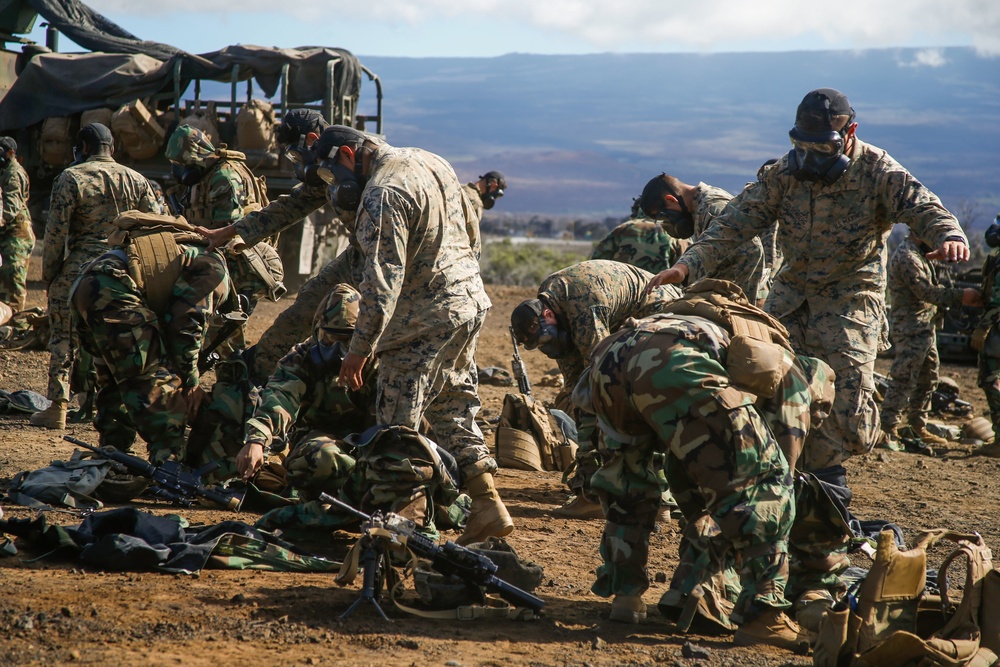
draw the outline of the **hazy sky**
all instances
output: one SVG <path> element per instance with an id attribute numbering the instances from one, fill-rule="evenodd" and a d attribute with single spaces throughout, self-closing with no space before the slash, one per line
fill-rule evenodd
<path id="1" fill-rule="evenodd" d="M 901 47 L 972 46 L 984 54 L 1000 55 L 1000 0 L 876 0 L 824 4 L 797 0 L 701 0 L 690 2 L 667 0 L 374 0 L 346 2 L 335 0 L 295 0 L 278 4 L 272 0 L 172 0 L 154 3 L 147 0 L 88 0 L 84 2 L 142 39 L 164 42 L 192 52 L 206 52 L 237 43 L 284 47 L 322 45 L 346 48 L 359 55 L 400 56 L 495 56 L 507 53 L 566 54 L 605 52 L 724 52 Z M 45 40 L 36 28 L 35 39 Z"/>

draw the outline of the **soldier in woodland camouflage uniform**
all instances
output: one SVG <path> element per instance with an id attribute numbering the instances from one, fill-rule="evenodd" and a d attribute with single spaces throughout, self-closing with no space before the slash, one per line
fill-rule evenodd
<path id="1" fill-rule="evenodd" d="M 934 257 L 959 262 L 968 258 L 968 242 L 958 223 L 937 198 L 885 152 L 858 140 L 854 115 L 846 96 L 832 89 L 821 89 L 808 93 L 797 110 L 792 151 L 775 164 L 765 167 L 761 178 L 735 197 L 710 227 L 672 268 L 658 275 L 652 285 L 681 282 L 689 274 L 712 270 L 744 244 L 780 219 L 778 239 L 785 260 L 764 307 L 787 327 L 796 351 L 826 360 L 836 373 L 836 401 L 831 418 L 810 434 L 813 452 L 826 451 L 826 466 L 843 479 L 842 460 L 873 447 L 879 431 L 872 375 L 884 318 L 885 266 L 883 256 L 884 245 L 894 223 L 908 224 L 921 238 L 938 248 Z"/>
<path id="2" fill-rule="evenodd" d="M 701 183 L 696 186 L 685 184 L 675 177 L 664 173 L 652 179 L 647 183 L 639 200 L 640 208 L 649 219 L 659 222 L 670 235 L 678 239 L 699 238 L 711 227 L 715 219 L 732 199 L 732 195 L 723 189 Z M 766 298 L 770 272 L 770 267 L 766 260 L 766 246 L 773 243 L 773 228 L 743 243 L 740 248 L 711 271 L 693 271 L 688 278 L 688 284 L 692 284 L 705 276 L 736 283 L 747 297 L 757 304 Z"/>
<path id="3" fill-rule="evenodd" d="M 107 238 L 113 230 L 113 222 L 119 214 L 129 210 L 158 213 L 158 205 L 146 178 L 137 172 L 113 161 L 113 140 L 110 130 L 102 124 L 92 123 L 79 130 L 76 148 L 78 160 L 86 160 L 64 170 L 54 182 L 44 240 L 42 277 L 47 286 L 50 331 L 48 397 L 54 403 L 46 410 L 32 415 L 31 424 L 48 428 L 65 428 L 75 336 L 72 331 L 68 302 L 69 290 L 85 263 L 108 251 Z"/>
<path id="4" fill-rule="evenodd" d="M 888 284 L 892 300 L 890 315 L 890 331 L 895 351 L 888 389 L 882 403 L 881 426 L 891 444 L 899 445 L 897 429 L 905 412 L 915 436 L 930 444 L 945 444 L 947 440 L 926 432 L 927 415 L 932 393 L 937 386 L 939 361 L 935 331 L 939 307 L 981 306 L 977 289 L 947 288 L 939 284 L 936 267 L 924 256 L 933 250 L 912 233 L 895 250 L 888 266 Z"/>
<path id="5" fill-rule="evenodd" d="M 209 319 L 229 296 L 230 284 L 226 262 L 221 253 L 199 246 L 179 244 L 180 268 L 162 312 L 155 311 L 146 289 L 140 289 L 129 274 L 124 250 L 118 247 L 89 263 L 71 290 L 70 303 L 82 346 L 96 358 L 98 371 L 97 415 L 94 424 L 100 435 L 100 444 L 128 451 L 137 432 L 147 443 L 150 462 L 161 463 L 167 460 L 199 464 L 186 460 L 184 432 L 190 414 L 194 414 L 202 398 L 198 361 Z"/>
<path id="6" fill-rule="evenodd" d="M 671 266 L 682 253 L 686 245 L 683 240 L 671 236 L 662 225 L 655 221 L 646 219 L 636 205 L 633 209 L 633 217 L 614 228 L 595 246 L 591 259 L 602 259 L 623 262 L 655 274 Z"/>
<path id="7" fill-rule="evenodd" d="M 29 260 L 35 241 L 31 218 L 27 203 L 29 192 L 29 179 L 16 157 L 17 144 L 11 137 L 1 137 L 0 142 L 0 190 L 2 194 L 2 213 L 0 217 L 0 281 L 0 301 L 8 304 L 15 313 L 23 309 L 27 292 L 26 279 Z"/>
<path id="8" fill-rule="evenodd" d="M 997 289 L 997 279 L 1000 272 L 1000 213 L 996 220 L 987 230 L 985 234 L 986 244 L 992 251 L 984 263 L 981 296 L 984 303 L 984 312 L 973 335 L 972 345 L 978 352 L 978 384 L 984 392 L 995 434 L 1000 434 L 1000 329 L 996 326 L 1000 321 L 1000 289 Z M 996 457 L 1000 457 L 1000 438 L 995 438 L 994 441 L 976 450 L 978 454 Z"/>
<path id="9" fill-rule="evenodd" d="M 644 289 L 653 275 L 635 266 L 607 260 L 588 260 L 558 271 L 547 277 L 539 287 L 537 298 L 524 301 L 515 308 L 511 315 L 511 323 L 516 339 L 528 349 L 537 349 L 557 361 L 567 387 L 572 388 L 580 377 L 591 352 L 601 340 L 624 325 L 629 318 L 641 318 L 661 311 L 664 306 L 680 296 L 680 290 L 672 286 L 657 289 L 648 294 Z M 574 518 L 598 518 L 603 516 L 596 501 L 589 493 L 589 478 L 599 464 L 596 458 L 598 431 L 595 422 L 584 413 L 576 413 L 580 448 L 577 453 L 575 473 L 569 483 L 577 498 L 555 512 L 559 515 Z"/>
<path id="10" fill-rule="evenodd" d="M 726 329 L 702 317 L 669 313 L 632 322 L 599 343 L 591 356 L 592 365 L 573 396 L 578 405 L 592 407 L 603 432 L 604 463 L 591 480 L 608 515 L 600 550 L 605 563 L 599 568 L 592 592 L 605 597 L 615 595 L 611 611 L 613 619 L 635 622 L 646 616 L 641 594 L 649 586 L 645 567 L 649 542 L 663 486 L 657 455 L 666 455 L 666 480 L 692 530 L 706 513 L 736 553 L 742 589 L 731 617 L 739 625 L 735 642 L 744 645 L 763 643 L 796 649 L 804 640 L 797 625 L 782 612 L 791 606 L 783 594 L 788 575 L 788 537 L 794 514 L 791 476 L 787 461 L 754 404 L 755 396 L 731 385 L 725 362 L 732 335 Z M 680 568 L 675 576 L 687 574 Z"/>

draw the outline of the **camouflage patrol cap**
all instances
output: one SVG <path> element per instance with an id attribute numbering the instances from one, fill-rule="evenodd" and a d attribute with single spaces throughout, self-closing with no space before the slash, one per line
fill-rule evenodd
<path id="1" fill-rule="evenodd" d="M 312 132 L 319 135 L 330 125 L 319 111 L 301 108 L 291 110 L 286 113 L 281 123 L 275 131 L 275 136 L 278 142 L 285 145 L 296 143 L 300 137 Z"/>
<path id="2" fill-rule="evenodd" d="M 332 125 L 325 128 L 313 148 L 315 154 L 321 159 L 325 159 L 342 146 L 356 146 L 369 138 L 363 132 L 344 125 Z"/>
<path id="3" fill-rule="evenodd" d="M 796 354 L 796 360 L 802 371 L 808 383 L 811 401 L 810 408 L 812 419 L 811 428 L 815 428 L 830 414 L 835 396 L 835 372 L 826 362 L 817 358 L 801 354 Z"/>
<path id="4" fill-rule="evenodd" d="M 92 152 L 96 150 L 98 146 L 102 145 L 113 146 L 114 142 L 113 135 L 108 127 L 100 123 L 90 123 L 79 130 L 76 139 L 76 146 L 82 148 L 84 144 Z"/>
<path id="5" fill-rule="evenodd" d="M 334 334 L 349 335 L 353 333 L 358 317 L 361 297 L 358 291 L 348 284 L 342 283 L 337 285 L 330 291 L 319 305 L 315 314 L 313 322 L 313 330 L 318 340 L 318 331 L 322 329 L 331 330 Z"/>
<path id="6" fill-rule="evenodd" d="M 822 88 L 808 92 L 797 108 L 795 124 L 789 135 L 798 141 L 821 143 L 837 139 L 837 133 L 841 128 L 834 128 L 833 119 L 838 116 L 849 116 L 846 126 L 853 121 L 855 113 L 849 102 L 848 98 L 841 92 L 831 88 Z"/>
<path id="7" fill-rule="evenodd" d="M 164 156 L 171 161 L 186 165 L 206 166 L 206 160 L 214 154 L 216 149 L 206 134 L 202 131 L 189 125 L 181 125 L 173 132 L 168 141 Z"/>
<path id="8" fill-rule="evenodd" d="M 11 151 L 16 153 L 17 149 L 17 143 L 13 138 L 6 136 L 3 137 L 0 137 L 0 151 L 5 153 Z"/>
<path id="9" fill-rule="evenodd" d="M 546 306 L 538 299 L 530 299 L 521 302 L 511 313 L 511 325 L 516 339 L 528 349 L 534 349 L 539 333 L 539 320 Z"/>

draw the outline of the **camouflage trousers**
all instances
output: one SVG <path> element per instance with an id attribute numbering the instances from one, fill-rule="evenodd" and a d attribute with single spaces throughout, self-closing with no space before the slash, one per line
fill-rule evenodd
<path id="1" fill-rule="evenodd" d="M 890 372 L 891 379 L 881 407 L 881 421 L 883 428 L 896 426 L 902 421 L 902 413 L 906 412 L 909 425 L 915 429 L 925 428 L 932 395 L 938 381 L 939 355 L 936 345 L 936 333 L 930 326 L 928 330 L 901 332 L 893 328 L 893 343 L 896 353 Z"/>
<path id="2" fill-rule="evenodd" d="M 50 335 L 48 345 L 49 355 L 47 398 L 51 400 L 68 400 L 71 396 L 70 378 L 75 360 L 79 363 L 78 355 L 79 341 L 73 326 L 69 303 L 70 289 L 79 274 L 82 266 L 95 258 L 99 254 L 73 251 L 65 260 L 59 273 L 49 285 L 47 294 Z"/>
<path id="3" fill-rule="evenodd" d="M 738 623 L 752 616 L 764 606 L 782 609 L 790 606 L 784 595 L 788 574 L 788 537 L 794 515 L 790 473 L 782 453 L 756 409 L 749 406 L 727 409 L 714 401 L 695 409 L 677 424 L 663 424 L 656 421 L 657 403 L 653 400 L 636 410 L 655 434 L 648 442 L 611 453 L 591 483 L 602 500 L 608 519 L 599 550 L 604 560 L 591 591 L 601 596 L 641 594 L 649 585 L 646 567 L 650 534 L 663 487 L 662 468 L 657 469 L 656 452 L 666 448 L 666 481 L 688 523 L 680 551 L 683 559 L 674 574 L 670 588 L 693 588 L 703 573 L 697 570 L 698 553 L 708 549 L 689 549 L 684 542 L 720 539 L 734 552 L 741 588 L 732 616 Z M 706 514 L 718 528 L 717 537 L 697 534 Z M 715 543 L 716 553 L 725 553 L 726 547 Z M 630 400 L 622 387 L 620 400 Z M 624 425 L 611 425 L 625 430 Z"/>
<path id="4" fill-rule="evenodd" d="M 147 442 L 150 462 L 159 463 L 169 459 L 184 461 L 187 404 L 182 394 L 182 379 L 164 366 L 164 352 L 156 315 L 146 304 L 130 279 L 121 280 L 103 273 L 86 273 L 75 286 L 71 303 L 81 345 L 93 355 L 98 367 L 97 415 L 94 424 L 101 437 L 101 443 L 127 451 L 137 433 Z"/>
<path id="5" fill-rule="evenodd" d="M 0 301 L 10 306 L 15 313 L 24 309 L 27 288 L 26 284 L 28 265 L 35 242 L 35 237 L 29 220 L 25 221 L 16 220 L 6 226 L 0 227 Z"/>
<path id="6" fill-rule="evenodd" d="M 978 355 L 978 386 L 983 389 L 989 410 L 994 432 L 1000 435 L 1000 358 L 989 356 L 981 350 Z"/>
<path id="7" fill-rule="evenodd" d="M 291 348 L 311 335 L 311 326 L 316 309 L 324 298 L 336 285 L 344 283 L 357 287 L 361 281 L 355 271 L 360 269 L 362 262 L 359 251 L 353 246 L 349 247 L 320 270 L 318 274 L 303 285 L 291 305 L 276 317 L 273 323 L 262 335 L 257 344 L 251 376 L 258 385 L 262 385 L 274 371 L 278 361 L 286 355 Z"/>
<path id="8" fill-rule="evenodd" d="M 378 352 L 378 390 L 376 415 L 378 423 L 405 426 L 418 430 L 423 417 L 428 420 L 438 441 L 455 459 L 466 480 L 497 470 L 496 462 L 491 456 L 481 431 L 475 420 L 481 406 L 478 390 L 478 377 L 475 359 L 478 337 L 488 311 L 481 311 L 475 318 L 453 329 L 444 330 L 416 338 L 399 348 Z"/>
<path id="9" fill-rule="evenodd" d="M 828 363 L 835 372 L 835 397 L 830 416 L 817 428 L 810 432 L 797 465 L 802 470 L 815 470 L 839 465 L 849 456 L 869 451 L 874 445 L 879 434 L 879 411 L 874 398 L 874 366 L 881 329 L 881 318 L 874 318 L 865 322 L 834 312 L 812 313 L 806 302 L 796 310 L 780 319 L 789 331 L 792 346 L 798 353 L 816 357 Z"/>

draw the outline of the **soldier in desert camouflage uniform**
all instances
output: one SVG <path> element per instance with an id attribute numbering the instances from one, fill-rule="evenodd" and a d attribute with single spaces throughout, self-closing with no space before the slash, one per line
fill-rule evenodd
<path id="1" fill-rule="evenodd" d="M 939 284 L 936 267 L 924 256 L 933 250 L 912 233 L 897 248 L 888 264 L 888 284 L 892 300 L 890 315 L 890 331 L 895 351 L 888 389 L 882 403 L 881 425 L 890 445 L 898 445 L 898 429 L 905 411 L 914 436 L 929 444 L 946 444 L 946 440 L 927 432 L 926 425 L 931 396 L 937 385 L 939 361 L 935 328 L 940 307 L 981 306 L 977 289 L 948 288 Z"/>
<path id="2" fill-rule="evenodd" d="M 158 205 L 146 178 L 137 172 L 113 161 L 113 140 L 110 130 L 102 124 L 92 123 L 79 130 L 76 147 L 78 163 L 67 168 L 57 178 L 53 186 L 48 220 L 44 237 L 42 278 L 47 286 L 49 323 L 50 327 L 48 397 L 53 402 L 51 407 L 31 416 L 31 424 L 48 428 L 65 428 L 67 407 L 70 396 L 70 377 L 75 347 L 68 306 L 69 290 L 84 264 L 108 251 L 107 238 L 113 230 L 112 224 L 119 214 L 129 210 L 159 212 Z"/>
<path id="3" fill-rule="evenodd" d="M 622 327 L 629 318 L 639 318 L 660 312 L 664 306 L 680 296 L 680 290 L 672 286 L 657 289 L 648 294 L 644 289 L 653 275 L 635 266 L 607 260 L 588 260 L 553 273 L 541 283 L 536 299 L 525 300 L 512 311 L 511 323 L 516 339 L 528 349 L 537 349 L 557 361 L 567 387 L 572 388 L 580 377 L 591 352 L 603 338 Z M 575 472 L 568 484 L 577 497 L 564 507 L 556 511 L 557 515 L 573 518 L 599 518 L 603 515 L 595 498 L 590 496 L 588 480 L 599 464 L 596 458 L 598 432 L 595 422 L 585 414 L 578 413 L 576 417 L 580 447 L 577 452 Z"/>
<path id="4" fill-rule="evenodd" d="M 98 376 L 97 416 L 93 424 L 100 434 L 100 444 L 128 451 L 137 432 L 147 443 L 151 463 L 173 460 L 197 465 L 208 461 L 187 461 L 184 436 L 189 414 L 193 416 L 202 398 L 198 362 L 210 316 L 225 302 L 231 290 L 226 262 L 221 253 L 198 246 L 178 243 L 180 266 L 164 304 L 154 305 L 147 289 L 140 288 L 130 276 L 125 251 L 119 246 L 88 264 L 71 290 L 70 303 L 82 346 L 97 360 Z"/>
<path id="5" fill-rule="evenodd" d="M 713 222 L 732 198 L 731 194 L 720 188 L 701 183 L 696 186 L 689 185 L 666 173 L 650 180 L 646 185 L 639 200 L 640 208 L 649 219 L 660 223 L 670 235 L 678 239 L 699 238 L 712 226 Z M 707 277 L 730 281 L 739 285 L 744 294 L 755 303 L 762 303 L 767 293 L 770 271 L 765 248 L 773 242 L 773 228 L 743 243 L 740 248 L 711 271 L 693 271 L 688 278 L 688 284 L 692 284 L 702 278 Z"/>
<path id="6" fill-rule="evenodd" d="M 27 203 L 29 192 L 29 179 L 16 157 L 17 144 L 11 137 L 1 137 L 0 142 L 0 190 L 2 194 L 2 213 L 0 217 L 0 281 L 0 302 L 8 304 L 15 313 L 23 309 L 27 292 L 26 279 L 29 260 L 35 241 L 31 218 Z"/>
<path id="7" fill-rule="evenodd" d="M 498 171 L 489 171 L 474 182 L 466 183 L 463 189 L 468 199 L 471 214 L 469 218 L 469 227 L 468 231 L 471 244 L 477 260 L 481 257 L 482 247 L 480 231 L 480 224 L 484 210 L 489 210 L 494 207 L 496 200 L 504 196 L 507 186 L 504 175 Z"/>
<path id="8" fill-rule="evenodd" d="M 780 219 L 778 239 L 785 261 L 773 284 L 765 307 L 789 329 L 793 345 L 800 352 L 826 360 L 836 373 L 836 403 L 831 417 L 810 436 L 823 441 L 809 445 L 827 451 L 827 467 L 838 467 L 847 456 L 871 449 L 879 432 L 872 374 L 884 316 L 885 269 L 882 249 L 894 223 L 908 224 L 922 239 L 938 248 L 933 257 L 958 262 L 968 258 L 968 243 L 956 219 L 942 206 L 939 199 L 882 150 L 858 140 L 854 115 L 846 96 L 832 89 L 818 89 L 807 94 L 797 110 L 795 127 L 790 131 L 794 149 L 775 164 L 765 167 L 761 179 L 747 186 L 673 267 L 658 275 L 652 285 L 681 282 L 689 274 L 713 269 L 747 241 Z"/>
<path id="9" fill-rule="evenodd" d="M 687 244 L 683 240 L 671 236 L 662 225 L 655 221 L 646 219 L 636 201 L 633 207 L 632 217 L 614 228 L 595 246 L 591 259 L 602 259 L 623 262 L 655 274 L 671 266 L 682 253 Z"/>
<path id="10" fill-rule="evenodd" d="M 591 590 L 602 597 L 613 596 L 612 619 L 636 622 L 646 614 L 641 595 L 649 585 L 646 569 L 649 541 L 663 486 L 657 455 L 666 455 L 666 477 L 691 530 L 697 530 L 699 519 L 707 515 L 718 529 L 719 535 L 736 553 L 742 590 L 730 617 L 738 624 L 736 642 L 743 645 L 765 643 L 794 649 L 804 641 L 798 626 L 782 612 L 791 606 L 783 594 L 788 575 L 787 542 L 794 514 L 792 479 L 787 461 L 755 405 L 755 396 L 732 385 L 725 365 L 732 335 L 728 330 L 704 317 L 667 313 L 632 322 L 597 345 L 591 357 L 592 365 L 575 391 L 574 399 L 581 407 L 592 407 L 603 430 L 604 463 L 591 481 L 608 515 L 600 549 L 603 561 Z M 679 567 L 675 578 L 692 575 Z"/>

